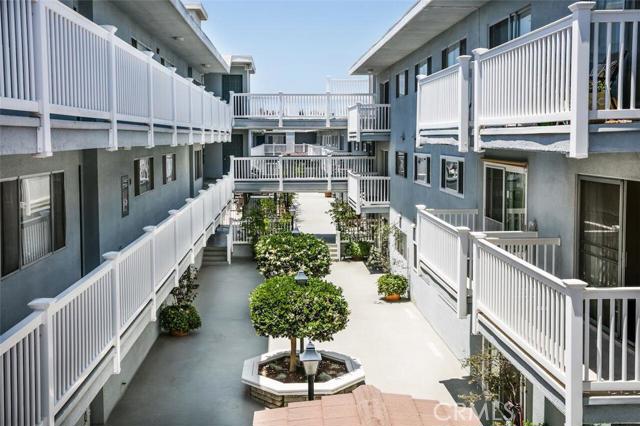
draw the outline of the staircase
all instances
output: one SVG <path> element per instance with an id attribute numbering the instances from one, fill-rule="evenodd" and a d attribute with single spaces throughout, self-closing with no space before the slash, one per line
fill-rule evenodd
<path id="1" fill-rule="evenodd" d="M 335 243 L 327 243 L 327 244 L 329 248 L 331 258 L 333 261 L 337 261 L 341 260 L 338 258 L 338 251 L 337 244 Z"/>
<path id="2" fill-rule="evenodd" d="M 202 266 L 208 266 L 226 264 L 227 262 L 227 252 L 226 247 L 210 246 L 204 247 L 202 262 Z"/>

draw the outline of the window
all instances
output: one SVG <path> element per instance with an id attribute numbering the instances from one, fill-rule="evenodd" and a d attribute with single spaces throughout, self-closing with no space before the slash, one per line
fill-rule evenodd
<path id="1" fill-rule="evenodd" d="M 54 173 L 9 180 L 0 182 L 1 252 L 1 274 L 4 276 L 36 261 L 50 253 L 64 247 L 66 239 L 64 172 Z"/>
<path id="2" fill-rule="evenodd" d="M 527 33 L 531 31 L 531 11 L 530 6 L 517 12 L 513 13 L 506 18 L 489 27 L 489 47 L 493 48 Z"/>
<path id="3" fill-rule="evenodd" d="M 153 52 L 153 51 L 149 46 L 135 38 L 131 37 L 131 45 L 135 48 L 143 52 Z"/>
<path id="4" fill-rule="evenodd" d="M 403 71 L 403 72 L 396 74 L 396 98 L 407 95 L 408 93 L 408 70 Z"/>
<path id="5" fill-rule="evenodd" d="M 448 192 L 458 196 L 462 196 L 464 192 L 464 161 L 462 158 L 442 156 L 441 161 L 441 181 L 440 186 L 442 191 Z"/>
<path id="6" fill-rule="evenodd" d="M 414 182 L 423 185 L 430 186 L 431 182 L 431 156 L 428 154 L 414 154 Z"/>
<path id="7" fill-rule="evenodd" d="M 203 151 L 201 150 L 198 150 L 194 151 L 194 181 L 203 177 Z"/>
<path id="8" fill-rule="evenodd" d="M 176 163 L 176 154 L 167 154 L 163 156 L 163 184 L 166 184 L 172 181 L 176 181 L 176 169 L 175 171 Z"/>
<path id="9" fill-rule="evenodd" d="M 135 196 L 140 195 L 148 191 L 153 190 L 154 186 L 154 176 L 153 157 L 148 157 L 135 160 L 134 163 L 135 189 Z"/>
<path id="10" fill-rule="evenodd" d="M 394 247 L 397 253 L 401 255 L 402 257 L 406 259 L 406 234 L 401 230 L 397 227 L 395 227 L 394 234 Z"/>
<path id="11" fill-rule="evenodd" d="M 415 65 L 415 70 L 414 68 L 415 74 L 414 89 L 417 93 L 418 83 L 417 76 L 422 75 L 429 76 L 432 72 L 432 57 L 428 57 L 425 61 Z"/>
<path id="12" fill-rule="evenodd" d="M 407 160 L 407 153 L 405 152 L 396 152 L 395 171 L 396 175 L 401 176 L 406 178 L 407 174 L 407 168 L 406 164 Z"/>
<path id="13" fill-rule="evenodd" d="M 444 69 L 454 65 L 459 62 L 458 58 L 462 55 L 466 55 L 466 39 L 463 39 L 451 45 L 442 51 L 442 69 Z"/>

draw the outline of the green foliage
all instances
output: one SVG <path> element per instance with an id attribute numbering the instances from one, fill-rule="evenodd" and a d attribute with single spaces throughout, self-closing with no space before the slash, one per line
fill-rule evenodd
<path id="1" fill-rule="evenodd" d="M 329 248 L 325 242 L 311 234 L 302 234 L 294 235 L 290 233 L 281 233 L 262 237 L 256 243 L 254 249 L 256 262 L 261 273 L 268 278 L 279 275 L 293 275 L 302 269 L 308 276 L 323 277 L 328 274 L 331 261 Z"/>
<path id="2" fill-rule="evenodd" d="M 370 252 L 371 247 L 371 243 L 364 241 L 351 241 L 347 246 L 345 252 L 346 256 L 356 259 L 363 259 L 368 257 Z"/>
<path id="3" fill-rule="evenodd" d="M 346 223 L 351 222 L 358 219 L 358 216 L 353 208 L 347 202 L 338 200 L 334 200 L 331 204 L 331 208 L 328 212 L 332 220 L 332 222 L 336 227 L 337 230 L 342 232 L 344 230 Z"/>
<path id="4" fill-rule="evenodd" d="M 249 237 L 254 244 L 262 236 L 268 235 L 290 229 L 293 218 L 290 208 L 295 200 L 295 194 L 286 194 L 279 194 L 276 199 L 272 198 L 263 198 L 257 199 L 254 206 L 245 208 L 243 213 L 242 226 L 248 233 Z"/>
<path id="5" fill-rule="evenodd" d="M 171 305 L 163 307 L 159 315 L 159 323 L 162 329 L 172 332 L 185 333 L 198 328 L 201 326 L 201 319 L 199 314 L 194 305 L 188 304 L 186 305 Z"/>
<path id="6" fill-rule="evenodd" d="M 407 278 L 403 276 L 394 274 L 387 273 L 379 277 L 377 281 L 378 294 L 385 296 L 396 294 L 402 296 L 407 292 L 408 286 Z"/>
<path id="7" fill-rule="evenodd" d="M 198 328 L 201 326 L 201 319 L 193 303 L 197 295 L 197 290 L 199 286 L 196 281 L 198 272 L 197 268 L 190 266 L 179 279 L 179 285 L 170 291 L 174 300 L 173 304 L 163 306 L 159 314 L 159 322 L 162 329 L 172 332 L 185 333 Z"/>
<path id="8" fill-rule="evenodd" d="M 345 328 L 350 314 L 347 302 L 343 295 L 341 289 L 326 281 L 316 278 L 310 277 L 306 285 L 298 285 L 292 276 L 277 276 L 267 280 L 252 291 L 249 299 L 250 317 L 257 334 L 263 336 L 294 338 L 308 338 L 315 341 L 329 341 L 333 339 L 333 335 Z"/>
<path id="9" fill-rule="evenodd" d="M 388 249 L 384 248 L 379 248 L 374 246 L 371 249 L 368 257 L 366 261 L 366 266 L 371 269 L 376 271 L 380 271 L 387 274 L 390 270 L 390 263 L 388 253 Z"/>

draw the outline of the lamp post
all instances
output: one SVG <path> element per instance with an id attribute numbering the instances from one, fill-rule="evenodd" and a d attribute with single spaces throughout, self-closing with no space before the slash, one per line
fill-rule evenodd
<path id="1" fill-rule="evenodd" d="M 295 206 L 291 205 L 290 205 L 288 209 L 289 213 L 290 213 L 291 221 L 290 225 L 292 230 L 295 228 L 295 217 L 294 215 L 296 210 Z"/>
<path id="2" fill-rule="evenodd" d="M 300 357 L 304 367 L 307 378 L 308 384 L 308 400 L 310 401 L 314 400 L 314 382 L 318 367 L 321 360 L 321 356 L 315 349 L 315 347 L 312 342 L 309 342 L 305 350 Z"/>
<path id="3" fill-rule="evenodd" d="M 304 271 L 300 270 L 296 275 L 294 279 L 297 284 L 301 286 L 303 286 L 307 284 L 308 280 L 308 278 Z M 302 354 L 304 350 L 304 339 L 302 336 L 299 340 L 300 349 L 299 350 L 300 354 Z"/>

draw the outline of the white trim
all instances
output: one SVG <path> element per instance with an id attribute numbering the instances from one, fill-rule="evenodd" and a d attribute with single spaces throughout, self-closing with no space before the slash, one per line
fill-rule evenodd
<path id="1" fill-rule="evenodd" d="M 458 190 L 454 190 L 444 187 L 443 188 L 442 175 L 442 171 L 441 169 L 438 177 L 439 183 L 439 187 L 440 191 L 460 198 L 464 199 L 464 194 L 465 190 L 464 183 L 464 177 L 466 174 L 466 169 L 463 173 L 463 191 L 461 194 Z M 454 161 L 458 163 L 465 163 L 464 157 L 453 156 L 445 155 L 441 155 L 439 159 L 439 163 L 440 169 L 442 166 L 442 160 L 449 161 Z M 459 176 L 458 174 L 457 181 L 457 187 L 459 188 L 460 185 Z"/>
<path id="2" fill-rule="evenodd" d="M 413 162 L 413 182 L 418 185 L 426 187 L 431 187 L 432 183 L 432 157 L 430 153 L 415 153 L 414 151 L 413 157 L 414 161 Z M 417 180 L 416 179 L 416 158 L 420 158 L 429 159 L 428 164 L 427 174 L 429 183 Z"/>

